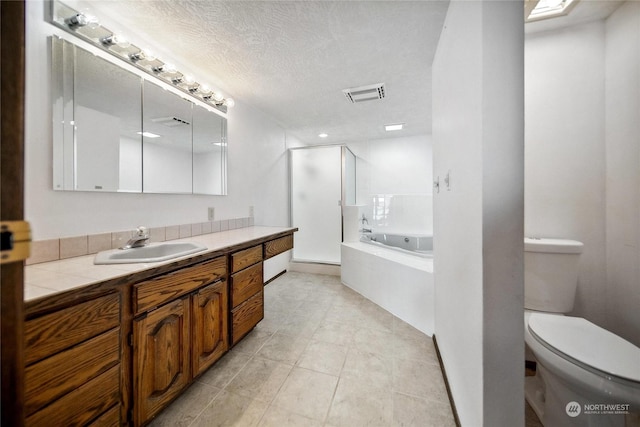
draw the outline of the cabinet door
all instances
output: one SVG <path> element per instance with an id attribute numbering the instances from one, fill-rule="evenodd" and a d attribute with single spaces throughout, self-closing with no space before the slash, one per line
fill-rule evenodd
<path id="1" fill-rule="evenodd" d="M 223 280 L 199 290 L 192 298 L 192 317 L 193 321 L 192 350 L 192 371 L 194 377 L 203 372 L 224 354 L 228 348 L 228 297 L 227 282 Z"/>
<path id="2" fill-rule="evenodd" d="M 189 356 L 190 334 L 190 311 L 189 304 L 190 298 L 186 296 L 148 313 L 145 317 L 134 320 L 133 332 L 134 336 L 134 393 L 135 397 L 134 412 L 134 425 L 140 425 L 155 415 L 173 399 L 177 396 L 190 380 L 190 360 Z"/>

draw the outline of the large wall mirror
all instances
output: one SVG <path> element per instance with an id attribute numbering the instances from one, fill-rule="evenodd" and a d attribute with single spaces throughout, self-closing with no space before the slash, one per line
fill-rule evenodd
<path id="1" fill-rule="evenodd" d="M 218 114 L 66 41 L 52 36 L 52 73 L 54 189 L 73 191 L 129 192 L 226 195 L 226 119 Z"/>
<path id="2" fill-rule="evenodd" d="M 192 178 L 193 174 L 192 159 L 192 104 L 176 94 L 144 80 L 143 91 L 143 147 L 143 175 L 144 191 L 154 193 L 192 193 Z"/>

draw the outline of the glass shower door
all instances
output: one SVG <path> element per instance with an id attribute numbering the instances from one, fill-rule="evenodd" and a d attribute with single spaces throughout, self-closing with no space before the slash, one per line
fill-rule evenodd
<path id="1" fill-rule="evenodd" d="M 294 236 L 293 261 L 335 264 L 340 264 L 340 244 L 342 240 L 342 213 L 341 209 L 342 187 L 342 146 L 326 146 L 295 149 L 290 150 L 292 217 L 292 225 L 300 229 Z"/>

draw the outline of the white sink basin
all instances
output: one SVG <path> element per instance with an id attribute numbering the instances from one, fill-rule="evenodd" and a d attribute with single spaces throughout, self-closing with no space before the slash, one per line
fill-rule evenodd
<path id="1" fill-rule="evenodd" d="M 127 249 L 117 249 L 105 251 L 97 253 L 94 259 L 94 264 L 111 264 L 134 263 L 147 263 L 164 261 L 199 252 L 207 249 L 207 247 L 198 243 L 186 242 L 165 242 L 152 244 L 143 247 Z"/>

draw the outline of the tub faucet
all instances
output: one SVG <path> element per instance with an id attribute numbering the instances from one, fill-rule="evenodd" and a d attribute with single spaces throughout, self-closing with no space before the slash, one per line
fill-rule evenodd
<path id="1" fill-rule="evenodd" d="M 364 225 L 366 222 L 368 225 L 368 221 L 364 213 L 362 214 L 361 223 Z"/>
<path id="2" fill-rule="evenodd" d="M 360 230 L 359 230 L 360 232 L 365 233 L 371 233 L 372 231 L 372 229 L 368 228 L 364 228 L 364 227 Z"/>
<path id="3" fill-rule="evenodd" d="M 149 233 L 147 227 L 139 226 L 135 231 L 135 233 L 121 249 L 126 249 L 137 248 L 145 246 L 148 242 L 149 238 Z"/>

